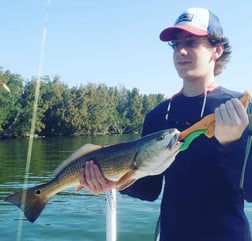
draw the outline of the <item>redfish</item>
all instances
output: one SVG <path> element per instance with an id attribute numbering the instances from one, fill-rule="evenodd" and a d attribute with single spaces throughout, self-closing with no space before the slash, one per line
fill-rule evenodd
<path id="1" fill-rule="evenodd" d="M 182 143 L 178 141 L 180 133 L 177 129 L 169 129 L 157 132 L 132 141 L 119 143 L 102 147 L 97 145 L 89 144 L 85 145 L 74 153 L 57 168 L 52 175 L 52 179 L 47 182 L 10 195 L 5 200 L 19 207 L 30 222 L 34 222 L 38 217 L 51 197 L 62 190 L 75 185 L 79 185 L 79 176 L 80 170 L 84 165 L 86 161 L 93 160 L 100 168 L 105 178 L 116 182 L 116 190 L 122 190 L 134 183 L 137 180 L 143 177 L 151 175 L 157 175 L 163 172 L 170 166 L 179 150 Z"/>

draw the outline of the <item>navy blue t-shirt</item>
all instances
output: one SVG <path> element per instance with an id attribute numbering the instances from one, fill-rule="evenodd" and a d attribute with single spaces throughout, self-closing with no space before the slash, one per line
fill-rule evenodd
<path id="1" fill-rule="evenodd" d="M 195 139 L 187 150 L 179 153 L 170 167 L 161 175 L 142 178 L 120 193 L 145 200 L 152 201 L 157 199 L 163 186 L 163 194 L 160 213 L 161 223 L 160 241 L 251 241 L 248 221 L 244 213 L 244 200 L 246 196 L 252 197 L 252 187 L 246 189 L 246 194 L 239 188 L 242 167 L 243 167 L 247 134 L 245 131 L 242 137 L 238 140 L 226 146 L 222 146 L 215 138 L 208 138 L 203 135 Z M 146 135 L 163 129 L 172 128 L 176 128 L 181 131 L 187 128 L 201 119 L 202 107 L 204 112 L 203 116 L 213 113 L 216 107 L 233 97 L 240 98 L 243 94 L 228 90 L 222 87 L 218 87 L 207 94 L 204 106 L 204 94 L 193 97 L 187 97 L 182 94 L 176 96 L 171 100 L 164 101 L 151 111 L 146 117 L 144 122 L 142 135 Z M 167 113 L 168 102 L 171 101 L 169 113 Z M 250 154 L 249 162 L 250 166 L 252 161 Z"/>

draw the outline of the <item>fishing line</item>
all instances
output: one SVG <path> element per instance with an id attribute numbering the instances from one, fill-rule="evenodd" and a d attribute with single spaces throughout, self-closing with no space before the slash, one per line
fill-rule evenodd
<path id="1" fill-rule="evenodd" d="M 42 37 L 39 62 L 37 78 L 35 90 L 35 94 L 33 108 L 30 133 L 29 138 L 27 154 L 26 165 L 24 179 L 24 184 L 22 196 L 21 206 L 21 210 L 25 210 L 24 209 L 26 198 L 26 191 L 28 183 L 29 173 L 30 169 L 31 157 L 35 129 L 35 125 L 36 121 L 38 104 L 40 88 L 42 71 L 45 49 L 46 40 L 48 27 L 49 14 L 49 10 L 51 1 L 47 0 L 45 14 L 44 24 L 42 33 Z M 24 215 L 22 211 L 20 211 L 16 240 L 19 241 L 21 240 L 22 229 L 24 217 Z"/>

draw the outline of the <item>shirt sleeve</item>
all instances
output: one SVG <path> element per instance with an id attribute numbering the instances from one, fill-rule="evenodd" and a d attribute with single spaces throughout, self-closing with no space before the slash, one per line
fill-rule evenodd
<path id="1" fill-rule="evenodd" d="M 161 193 L 163 175 L 159 175 L 155 176 L 150 176 L 142 178 L 137 181 L 132 185 L 124 190 L 120 191 L 121 194 L 129 195 L 129 196 L 141 199 L 141 200 L 152 201 L 156 200 L 159 197 L 160 191 Z"/>

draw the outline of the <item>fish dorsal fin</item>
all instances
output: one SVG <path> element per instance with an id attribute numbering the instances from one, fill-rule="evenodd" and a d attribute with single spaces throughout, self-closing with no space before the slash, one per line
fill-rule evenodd
<path id="1" fill-rule="evenodd" d="M 60 164 L 52 174 L 52 176 L 55 176 L 61 172 L 65 167 L 78 158 L 86 154 L 96 150 L 102 148 L 102 146 L 91 144 L 90 143 L 83 145 L 81 148 L 76 151 L 70 156 Z"/>

